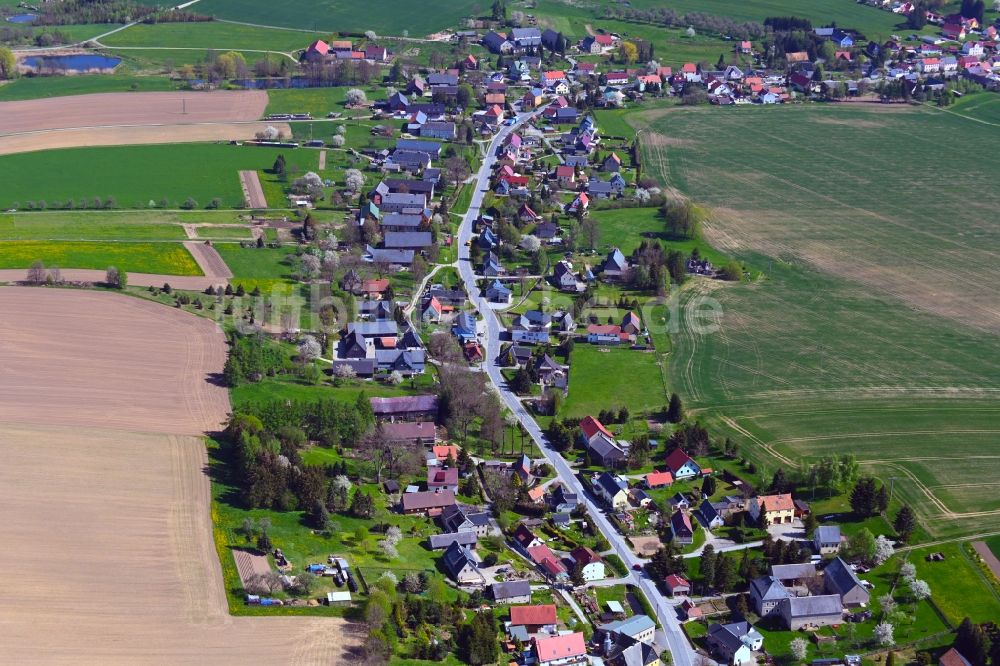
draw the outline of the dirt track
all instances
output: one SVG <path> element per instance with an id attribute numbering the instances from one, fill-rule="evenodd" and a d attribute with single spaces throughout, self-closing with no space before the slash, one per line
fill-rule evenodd
<path id="1" fill-rule="evenodd" d="M 0 606 L 0 643 L 5 664 L 328 664 L 349 661 L 343 652 L 361 639 L 349 624 L 335 618 L 233 618 L 228 615 L 221 571 L 211 536 L 206 450 L 200 437 L 186 435 L 217 427 L 229 408 L 227 391 L 207 380 L 223 369 L 223 335 L 212 322 L 158 305 L 110 293 L 30 288 L 0 288 L 0 368 L 0 521 L 4 526 L 0 558 L 11 567 Z"/>
<path id="2" fill-rule="evenodd" d="M 268 97 L 266 91 L 220 91 L 216 92 L 179 92 L 107 93 L 7 102 L 0 103 L 0 117 L 4 118 L 0 135 L 51 129 L 131 125 L 181 125 L 211 122 L 238 122 L 259 120 L 266 108 Z"/>
<path id="3" fill-rule="evenodd" d="M 266 198 L 263 192 L 259 177 L 256 171 L 248 170 L 243 170 L 239 172 L 239 176 L 243 190 L 246 204 L 250 209 L 263 209 L 268 207 Z"/>
<path id="4" fill-rule="evenodd" d="M 69 130 L 42 130 L 38 132 L 8 136 L 0 136 L 0 155 L 69 147 L 154 144 L 206 141 L 248 140 L 270 125 L 290 136 L 291 130 L 286 123 L 273 123 L 255 122 L 251 123 L 217 123 L 201 125 L 157 125 L 133 127 L 112 127 Z"/>
<path id="5" fill-rule="evenodd" d="M 1000 581 L 1000 561 L 985 542 L 981 541 L 977 541 L 972 544 L 974 549 L 984 561 L 994 576 Z"/>
<path id="6" fill-rule="evenodd" d="M 215 281 L 224 281 L 233 277 L 233 274 L 221 256 L 213 246 L 205 244 L 205 241 L 189 241 L 184 244 L 200 267 L 205 276 Z"/>

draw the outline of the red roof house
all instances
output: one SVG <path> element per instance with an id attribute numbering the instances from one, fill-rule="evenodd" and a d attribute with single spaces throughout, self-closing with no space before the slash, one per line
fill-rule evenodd
<path id="1" fill-rule="evenodd" d="M 575 631 L 575 633 L 543 638 L 535 637 L 534 642 L 537 661 L 543 666 L 552 662 L 574 659 L 587 656 L 586 647 L 583 633 Z"/>
<path id="2" fill-rule="evenodd" d="M 510 620 L 512 625 L 521 625 L 531 627 L 538 627 L 548 625 L 554 625 L 558 622 L 556 606 L 552 604 L 543 604 L 541 605 L 515 606 L 510 607 Z"/>
<path id="3" fill-rule="evenodd" d="M 647 488 L 652 489 L 668 486 L 673 483 L 673 475 L 669 472 L 653 472 L 646 475 L 645 480 Z"/>

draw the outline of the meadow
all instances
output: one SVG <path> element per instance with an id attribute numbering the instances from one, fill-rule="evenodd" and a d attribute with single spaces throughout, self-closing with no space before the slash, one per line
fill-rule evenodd
<path id="1" fill-rule="evenodd" d="M 995 258 L 1000 242 L 986 199 L 1000 138 L 980 124 L 953 114 L 923 109 L 887 111 L 818 106 L 725 111 L 672 110 L 629 119 L 656 132 L 643 135 L 645 169 L 713 211 L 705 235 L 715 246 L 763 273 L 752 284 L 730 285 L 697 280 L 682 291 L 683 304 L 714 303 L 709 319 L 718 329 L 700 332 L 689 318 L 680 316 L 674 336 L 669 381 L 695 412 L 722 433 L 753 445 L 748 453 L 763 467 L 794 466 L 837 452 L 854 452 L 869 472 L 894 481 L 894 492 L 917 511 L 931 536 L 948 536 L 1000 528 L 1000 501 L 988 484 L 1000 468 L 995 398 L 1000 388 L 1000 364 L 996 352 L 1000 324 L 990 287 L 1000 276 Z M 963 156 L 972 151 L 983 156 L 978 167 L 970 170 Z M 958 150 L 940 151 L 936 140 L 946 135 Z"/>
<path id="2" fill-rule="evenodd" d="M 150 221 L 145 217 L 120 213 L 84 212 L 74 213 L 58 211 L 59 212 L 0 214 L 0 240 L 186 240 L 186 235 L 181 225 L 168 222 Z"/>
<path id="3" fill-rule="evenodd" d="M 191 196 L 202 209 L 218 196 L 222 207 L 240 207 L 243 201 L 237 173 L 241 169 L 269 169 L 280 151 L 290 165 L 314 168 L 315 155 L 309 152 L 217 144 L 177 144 L 175 145 L 78 148 L 17 154 L 0 158 L 0 168 L 7 174 L 3 193 L 0 197 L 0 208 L 26 208 L 32 202 L 46 202 L 49 207 L 57 207 L 72 199 L 76 207 L 91 207 L 93 197 L 113 197 L 118 208 L 177 208 Z M 165 198 L 167 206 L 160 205 Z"/>
<path id="4" fill-rule="evenodd" d="M 138 91 L 145 92 L 170 91 L 179 87 L 165 77 L 149 76 L 140 76 L 125 74 L 107 75 L 24 77 L 0 86 L 0 102 L 97 93 Z"/>
<path id="5" fill-rule="evenodd" d="M 472 16 L 474 7 L 483 7 L 472 0 L 455 0 L 445 3 L 415 3 L 402 0 L 370 0 L 366 2 L 327 0 L 316 2 L 297 0 L 282 3 L 279 12 L 272 3 L 261 0 L 242 1 L 236 0 L 203 0 L 199 5 L 199 13 L 209 14 L 218 18 L 245 22 L 265 26 L 275 26 L 300 29 L 304 31 L 338 31 L 362 33 L 368 30 L 391 35 L 401 35 L 405 29 L 413 37 L 421 37 L 441 29 L 454 26 L 462 16 Z"/>
<path id="6" fill-rule="evenodd" d="M 601 347 L 581 343 L 574 346 L 570 362 L 569 394 L 560 412 L 561 417 L 581 417 L 596 414 L 603 409 L 619 409 L 627 406 L 632 414 L 663 408 L 666 400 L 656 354 L 616 348 Z"/>
<path id="7" fill-rule="evenodd" d="M 265 28 L 225 22 L 199 22 L 195 23 L 174 23 L 138 24 L 102 39 L 102 43 L 110 47 L 180 47 L 193 49 L 225 51 L 245 49 L 284 52 L 293 52 L 305 48 L 312 40 L 330 37 L 324 33 L 274 28 Z"/>
<path id="8" fill-rule="evenodd" d="M 343 112 L 347 90 L 354 88 L 360 88 L 365 92 L 369 100 L 386 99 L 385 88 L 378 86 L 338 86 L 334 87 L 296 89 L 276 89 L 268 91 L 268 100 L 267 113 L 301 113 L 308 112 L 312 114 L 314 118 L 323 118 L 331 111 Z"/>
<path id="9" fill-rule="evenodd" d="M 645 239 L 658 240 L 669 250 L 676 250 L 688 255 L 696 248 L 704 257 L 719 264 L 725 262 L 725 256 L 701 240 L 675 240 L 669 238 L 665 231 L 665 222 L 658 208 L 623 208 L 602 210 L 596 209 L 590 214 L 599 224 L 599 252 L 605 254 L 616 246 L 625 254 L 630 255 Z"/>
<path id="10" fill-rule="evenodd" d="M 830 0 L 820 4 L 803 3 L 796 0 L 747 0 L 735 3 L 730 0 L 633 0 L 631 6 L 640 9 L 663 7 L 681 13 L 695 12 L 717 16 L 726 16 L 738 21 L 762 22 L 765 18 L 773 16 L 797 16 L 808 19 L 816 26 L 830 25 L 834 22 L 837 26 L 858 30 L 871 39 L 886 38 L 900 29 L 901 20 L 898 15 L 856 3 L 852 0 Z"/>
<path id="11" fill-rule="evenodd" d="M 960 99 L 947 110 L 974 119 L 1000 126 L 1000 97 L 990 91 L 968 95 Z"/>
<path id="12" fill-rule="evenodd" d="M 128 243 L 108 242 L 56 242 L 34 241 L 3 241 L 0 245 L 0 269 L 28 268 L 34 261 L 41 261 L 48 267 L 102 270 L 112 265 L 127 272 L 190 276 L 198 276 L 203 274 L 186 248 L 181 243 L 165 243 L 137 242 Z"/>

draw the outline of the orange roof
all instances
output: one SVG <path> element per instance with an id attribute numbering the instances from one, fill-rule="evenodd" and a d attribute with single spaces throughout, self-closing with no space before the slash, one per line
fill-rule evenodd
<path id="1" fill-rule="evenodd" d="M 543 78 L 549 81 L 562 79 L 566 78 L 565 72 L 560 70 L 558 71 L 549 71 L 543 73 Z"/>
<path id="2" fill-rule="evenodd" d="M 544 496 L 545 492 L 543 488 L 538 486 L 529 490 L 527 494 L 529 498 L 535 501 L 539 500 Z"/>
<path id="3" fill-rule="evenodd" d="M 580 427 L 588 441 L 596 434 L 599 433 L 603 434 L 609 438 L 614 439 L 611 434 L 601 422 L 594 417 L 589 415 L 580 421 Z"/>
<path id="4" fill-rule="evenodd" d="M 673 478 L 671 472 L 653 472 L 646 475 L 645 479 L 649 487 L 653 487 L 672 484 Z"/>
<path id="5" fill-rule="evenodd" d="M 765 512 L 782 511 L 789 511 L 794 510 L 794 503 L 791 494 L 785 494 L 762 496 L 757 498 L 759 504 Z"/>
<path id="6" fill-rule="evenodd" d="M 389 279 L 378 279 L 376 280 L 365 280 L 362 284 L 362 290 L 366 292 L 384 292 L 389 286 Z"/>
<path id="7" fill-rule="evenodd" d="M 940 666 L 970 666 L 970 662 L 956 649 L 952 647 L 940 657 L 938 662 Z"/>
<path id="8" fill-rule="evenodd" d="M 487 108 L 486 115 L 490 115 L 499 117 L 503 115 L 503 111 L 501 107 L 495 104 Z"/>
<path id="9" fill-rule="evenodd" d="M 390 336 L 386 336 L 384 337 L 380 337 L 379 340 L 380 343 L 383 348 L 395 348 L 397 340 L 396 337 Z"/>
<path id="10" fill-rule="evenodd" d="M 693 63 L 685 63 L 682 68 L 682 71 L 686 73 L 693 73 L 697 71 L 697 66 Z"/>
<path id="11" fill-rule="evenodd" d="M 510 607 L 510 619 L 512 625 L 544 625 L 557 623 L 557 613 L 555 605 L 551 604 L 546 604 L 542 605 L 514 606 Z"/>
<path id="12" fill-rule="evenodd" d="M 575 632 L 575 633 L 543 638 L 535 638 L 535 649 L 538 660 L 542 663 L 560 659 L 586 656 L 586 649 L 583 632 Z"/>
<path id="13" fill-rule="evenodd" d="M 485 95 L 485 102 L 488 104 L 504 104 L 506 100 L 505 94 L 501 93 L 490 93 Z"/>
<path id="14" fill-rule="evenodd" d="M 331 49 L 338 50 L 353 50 L 353 45 L 351 41 L 331 41 L 329 45 Z"/>
<path id="15" fill-rule="evenodd" d="M 457 462 L 459 450 L 457 446 L 453 445 L 437 445 L 432 448 L 432 450 L 438 461 L 444 461 L 451 457 Z"/>

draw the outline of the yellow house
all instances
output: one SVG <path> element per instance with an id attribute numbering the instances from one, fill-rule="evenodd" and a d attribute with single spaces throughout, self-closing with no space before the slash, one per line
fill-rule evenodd
<path id="1" fill-rule="evenodd" d="M 764 526 L 779 524 L 791 524 L 794 519 L 794 504 L 791 494 L 779 494 L 777 495 L 759 496 L 751 499 L 749 509 L 751 516 L 755 521 L 759 521 Z"/>

